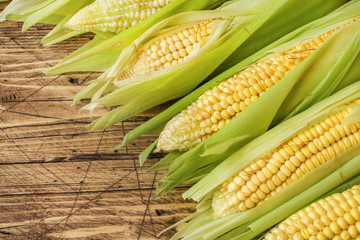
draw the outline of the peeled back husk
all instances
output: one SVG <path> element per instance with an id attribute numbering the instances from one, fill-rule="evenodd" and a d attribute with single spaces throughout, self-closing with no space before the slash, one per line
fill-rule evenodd
<path id="1" fill-rule="evenodd" d="M 175 0 L 151 16 L 132 27 L 114 36 L 110 36 L 110 38 L 105 38 L 97 32 L 98 35 L 90 42 L 61 61 L 55 66 L 47 70 L 46 74 L 55 75 L 66 72 L 83 71 L 96 71 L 103 72 L 110 68 L 117 60 L 124 49 L 130 45 L 145 32 L 159 22 L 171 16 L 182 12 L 203 10 L 204 9 L 213 9 L 219 6 L 228 0 L 211 1 L 213 0 L 192 1 L 182 0 Z"/>

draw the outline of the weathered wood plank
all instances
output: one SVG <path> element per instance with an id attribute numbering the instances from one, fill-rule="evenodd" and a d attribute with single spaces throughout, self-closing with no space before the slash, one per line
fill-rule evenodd
<path id="1" fill-rule="evenodd" d="M 104 131 L 89 132 L 85 126 L 108 110 L 102 109 L 95 111 L 91 120 L 88 113 L 79 111 L 88 101 L 72 106 L 72 98 L 88 81 L 97 77 L 100 73 L 72 73 L 55 76 L 46 76 L 44 71 L 91 39 L 91 34 L 82 35 L 52 46 L 43 46 L 40 39 L 51 30 L 51 26 L 39 24 L 21 33 L 21 23 L 3 22 L 0 26 L 0 239 L 155 239 L 159 232 L 194 211 L 194 203 L 182 200 L 181 193 L 185 190 L 180 187 L 163 198 L 150 200 L 155 193 L 156 183 L 165 173 L 148 173 L 147 169 L 158 160 L 159 155 L 154 155 L 141 169 L 138 162 L 138 154 L 156 137 L 146 136 L 115 152 L 108 150 L 120 142 L 125 134 L 162 110 L 167 105 L 152 109 Z M 175 231 L 166 232 L 160 239 L 168 239 Z M 7 4 L 0 3 L 0 12 Z"/>
<path id="2" fill-rule="evenodd" d="M 48 123 L 42 121 L 38 122 L 29 122 L 22 126 L 17 125 L 3 128 L 0 134 L 0 157 L 5 160 L 1 163 L 18 162 L 38 162 L 66 160 L 75 160 L 80 158 L 85 155 L 94 154 L 94 153 L 107 155 L 112 153 L 109 149 L 121 142 L 125 132 L 141 123 L 139 122 L 126 122 L 122 125 L 103 131 L 90 132 L 85 129 L 88 119 L 84 118 L 77 120 L 77 123 L 58 121 L 49 121 Z M 140 138 L 140 139 L 124 148 L 117 150 L 117 153 L 129 153 L 137 156 L 143 149 L 153 141 L 155 137 L 149 136 Z"/>
<path id="3" fill-rule="evenodd" d="M 147 168 L 157 160 L 152 160 L 143 167 L 139 167 L 137 158 L 133 158 L 128 155 L 123 155 L 120 159 L 114 160 L 101 159 L 97 161 L 75 162 L 54 162 L 26 164 L 12 164 L 0 165 L 0 196 L 39 194 L 54 193 L 58 194 L 63 193 L 77 193 L 81 184 L 82 192 L 120 191 L 148 189 L 152 188 L 155 173 L 148 173 Z M 157 172 L 155 180 L 158 181 L 164 175 Z M 87 181 L 83 182 L 85 173 Z"/>
<path id="4" fill-rule="evenodd" d="M 180 218 L 184 217 L 188 214 L 193 211 L 193 203 L 184 202 L 180 197 L 180 191 L 175 191 L 167 196 L 166 199 L 149 200 L 149 196 L 153 195 L 153 190 L 143 190 L 142 194 L 144 198 L 143 202 L 140 196 L 140 192 L 135 190 L 120 191 L 93 193 L 80 193 L 74 206 L 74 201 L 75 195 L 71 194 L 51 195 L 53 194 L 21 196 L 1 197 L 0 201 L 2 213 L 0 217 L 0 235 L 1 239 L 6 237 L 16 239 L 51 239 L 83 239 L 87 238 L 96 239 L 151 239 L 168 225 L 174 223 Z M 168 239 L 175 231 L 171 231 L 164 234 L 160 239 Z M 20 214 L 22 218 L 18 217 Z"/>

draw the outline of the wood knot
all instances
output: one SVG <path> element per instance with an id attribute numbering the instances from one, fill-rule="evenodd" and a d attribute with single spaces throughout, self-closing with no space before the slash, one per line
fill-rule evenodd
<path id="1" fill-rule="evenodd" d="M 80 84 L 78 82 L 78 78 L 75 78 L 69 77 L 69 80 L 68 81 L 72 84 Z"/>
<path id="2" fill-rule="evenodd" d="M 162 210 L 160 210 L 156 209 L 155 211 L 158 216 L 160 216 L 166 213 L 166 211 Z"/>

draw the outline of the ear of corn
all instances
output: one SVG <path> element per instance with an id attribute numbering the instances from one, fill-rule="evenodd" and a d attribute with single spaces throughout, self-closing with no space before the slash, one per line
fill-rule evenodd
<path id="1" fill-rule="evenodd" d="M 342 126 L 342 123 L 353 107 L 350 107 L 333 114 L 308 129 L 304 132 L 298 134 L 270 152 L 241 171 L 235 176 L 223 183 L 214 194 L 213 206 L 216 217 L 222 217 L 234 212 L 246 210 L 255 207 L 270 198 L 282 189 L 301 178 L 305 174 L 350 148 L 360 144 L 360 123 L 356 123 Z M 353 103 L 360 103 L 360 98 Z"/>
<path id="2" fill-rule="evenodd" d="M 320 200 L 314 203 L 302 210 L 294 214 L 281 223 L 278 227 L 272 229 L 270 233 L 265 236 L 265 240 L 287 240 L 291 238 L 296 239 L 354 239 L 360 235 L 360 213 L 359 209 L 360 203 L 360 185 L 356 185 L 351 188 L 341 193 L 337 193 Z"/>
<path id="3" fill-rule="evenodd" d="M 280 54 L 261 61 L 242 70 L 212 89 L 205 92 L 199 99 L 178 115 L 169 121 L 160 135 L 157 146 L 157 151 L 188 150 L 207 138 L 211 136 L 227 124 L 233 118 L 242 111 L 289 72 L 304 60 L 324 42 L 337 29 L 351 23 L 346 24 L 325 33 L 306 43 L 300 44 Z"/>
<path id="4" fill-rule="evenodd" d="M 221 163 L 205 177 L 183 194 L 184 198 L 191 198 L 197 201 L 201 200 L 205 195 L 214 190 L 218 186 L 249 166 L 257 160 L 262 158 L 275 149 L 287 141 L 289 138 L 307 130 L 310 126 L 315 125 L 320 122 L 333 113 L 337 112 L 351 106 L 345 104 L 358 98 L 358 94 L 360 94 L 360 83 L 359 81 L 338 92 L 305 111 L 278 125 L 271 130 L 264 134 L 256 140 L 251 142 Z M 277 131 L 278 136 L 272 135 L 272 133 Z M 336 107 L 342 105 L 343 109 L 336 108 Z M 352 99 L 347 101 L 339 100 L 341 99 Z M 355 147 L 349 149 L 357 148 L 360 146 L 356 145 Z M 330 104 L 336 102 L 335 106 Z M 233 166 L 230 168 L 226 167 L 228 166 Z M 266 146 L 265 142 L 269 143 Z M 302 124 L 307 124 L 306 126 Z"/>
<path id="5" fill-rule="evenodd" d="M 141 1 L 107 0 L 98 0 L 78 11 L 64 26 L 72 30 L 76 30 L 88 32 L 89 31 L 98 31 L 119 33 L 137 24 L 141 21 L 152 15 L 171 2 L 171 0 L 160 0 L 156 1 L 150 0 Z"/>
<path id="6" fill-rule="evenodd" d="M 121 52 L 123 50 L 130 45 L 145 32 L 159 22 L 171 16 L 182 12 L 203 10 L 204 9 L 213 9 L 219 6 L 228 0 L 220 0 L 216 1 L 208 0 L 196 1 L 180 0 L 176 0 L 149 17 L 132 27 L 110 38 L 102 39 L 96 38 L 61 61 L 55 66 L 47 71 L 47 74 L 55 75 L 66 72 L 79 71 L 105 71 L 115 64 L 116 60 L 118 59 Z"/>
<path id="7" fill-rule="evenodd" d="M 327 177 L 318 181 L 314 185 L 314 182 L 306 189 L 297 196 L 293 197 L 288 201 L 277 207 L 260 217 L 255 221 L 247 225 L 247 230 L 242 230 L 237 227 L 228 233 L 223 235 L 221 239 L 228 239 L 231 234 L 234 238 L 230 239 L 248 240 L 252 239 L 256 236 L 265 231 L 285 218 L 304 207 L 310 203 L 329 196 L 333 194 L 345 191 L 351 186 L 360 184 L 359 168 L 356 167 L 360 158 L 359 154 L 343 166 L 339 168 Z M 341 210 L 336 213 L 341 213 Z"/>
<path id="8" fill-rule="evenodd" d="M 200 191 L 191 196 L 197 200 L 204 198 L 205 201 L 200 211 L 196 213 L 194 220 L 192 220 L 182 229 L 177 237 L 182 237 L 187 236 L 183 239 L 197 239 L 197 237 L 203 237 L 207 239 L 233 239 L 252 239 L 271 226 L 277 223 L 295 211 L 324 194 L 328 191 L 351 178 L 360 174 L 360 168 L 358 168 L 360 148 L 359 144 L 339 154 L 307 173 L 267 200 L 253 208 L 239 212 L 217 219 L 210 219 L 214 212 L 208 199 L 215 196 L 213 190 L 219 182 L 224 180 L 217 181 L 218 178 L 226 179 L 227 173 L 232 172 L 236 173 L 235 169 L 245 169 L 255 160 L 264 156 L 278 145 L 286 144 L 286 139 L 307 129 L 311 126 L 321 122 L 332 114 L 354 106 L 345 104 L 352 102 L 360 97 L 360 81 L 324 100 L 305 111 L 291 118 L 275 127 L 245 146 L 221 164 L 207 176 L 194 186 L 201 187 Z M 189 226 L 193 229 L 191 231 L 187 230 Z M 196 222 L 195 230 L 193 225 Z M 219 238 L 224 234 L 223 238 Z"/>
<path id="9" fill-rule="evenodd" d="M 340 29 L 333 34 L 327 41 L 297 67 L 292 70 L 281 80 L 250 105 L 242 112 L 226 125 L 223 129 L 192 149 L 176 157 L 177 152 L 171 153 L 165 158 L 166 163 L 162 160 L 153 166 L 152 170 L 157 170 L 159 165 L 161 169 L 168 168 L 168 174 L 158 183 L 158 194 L 165 193 L 169 191 L 173 188 L 189 180 L 203 177 L 238 149 L 254 138 L 267 130 L 287 96 L 289 96 L 293 107 L 300 106 L 304 99 L 303 97 L 288 95 L 291 90 L 296 86 L 299 91 L 303 88 L 307 89 L 307 95 L 317 95 L 321 89 L 318 89 L 316 85 L 331 89 L 334 87 L 333 84 L 340 84 L 341 80 L 349 77 L 347 74 L 342 78 L 342 69 L 359 69 L 356 67 L 360 60 L 359 51 L 360 38 L 358 20 L 352 24 Z M 205 191 L 194 187 L 185 193 L 185 197 L 191 196 L 197 191 Z M 332 14 L 327 17 L 318 21 L 328 23 L 329 19 L 333 19 Z M 221 78 L 215 78 L 214 86 L 225 77 L 221 75 Z M 352 82 L 358 81 L 357 77 L 351 74 Z M 347 22 L 339 19 L 338 27 Z M 235 69 L 232 69 L 227 77 L 236 73 Z M 321 97 L 325 97 L 333 93 L 329 91 Z M 348 10 L 352 11 L 354 6 L 350 4 Z M 316 103 L 320 99 L 314 99 L 312 104 Z M 285 44 L 286 49 L 290 49 L 289 44 Z M 353 34 L 354 39 L 350 39 L 348 36 Z M 312 39 L 313 37 L 306 36 L 305 39 Z M 206 168 L 208 172 L 200 171 Z M 208 84 L 203 87 L 209 89 Z M 293 42 L 302 42 L 298 39 Z M 353 55 L 347 54 L 353 51 Z M 321 35 L 316 32 L 315 36 Z M 227 148 L 222 147 L 228 144 Z M 329 23 L 331 26 L 335 23 Z M 303 32 L 304 28 L 299 30 Z M 282 48 L 277 50 L 281 52 Z M 258 117 L 261 112 L 261 118 Z M 173 161 L 166 161 L 170 159 Z"/>
<path id="10" fill-rule="evenodd" d="M 200 23 L 171 34 L 166 35 L 151 41 L 138 51 L 137 55 L 129 65 L 121 72 L 117 76 L 115 81 L 117 82 L 129 78 L 146 74 L 175 66 L 187 60 L 187 59 L 196 46 L 204 39 L 210 36 L 212 29 L 210 25 L 211 20 L 206 22 Z M 117 83 L 121 85 L 121 82 Z"/>
<path id="11" fill-rule="evenodd" d="M 339 193 L 346 191 L 352 186 L 360 184 L 360 176 L 358 173 L 357 176 L 347 181 L 345 180 L 348 178 L 341 180 L 345 182 L 318 198 L 314 201 L 313 205 L 317 206 L 321 203 L 324 203 L 324 199 L 332 196 L 339 200 Z M 300 210 L 302 207 L 308 205 L 301 202 L 303 201 L 297 197 L 292 200 L 287 204 L 285 204 L 289 206 L 280 206 L 277 210 L 282 214 L 278 221 L 283 219 L 296 211 Z M 314 188 L 315 190 L 318 185 L 319 187 L 316 189 L 320 190 L 320 186 L 326 189 L 328 189 L 328 184 L 332 185 L 336 181 L 332 174 L 320 182 L 315 184 Z M 349 168 L 351 166 L 355 159 L 360 160 L 360 156 L 358 156 L 347 164 L 339 170 L 346 175 L 351 171 Z M 261 220 L 253 225 L 259 225 L 260 221 L 265 221 L 270 218 L 272 214 L 267 214 Z M 356 200 L 350 198 L 350 205 L 353 207 L 356 201 Z M 332 217 L 342 213 L 339 209 L 336 209 L 336 215 L 330 213 Z M 269 228 L 273 224 L 274 226 L 277 222 L 272 221 L 268 224 L 266 224 Z M 338 216 L 341 217 L 347 216 L 347 220 L 350 220 L 348 214 L 346 214 L 346 210 L 344 208 L 344 216 Z M 261 231 L 266 229 L 264 228 L 260 228 L 257 226 L 255 226 L 257 232 Z M 315 197 L 312 197 L 311 200 L 312 202 L 318 195 L 318 193 L 315 193 Z M 288 211 L 284 208 L 290 206 L 292 210 Z M 327 220 L 326 216 L 322 216 L 320 220 Z M 301 194 L 303 198 L 307 194 L 306 192 Z M 348 204 L 341 204 L 341 208 L 346 206 Z M 329 211 L 329 207 L 324 210 Z M 353 209 L 350 213 L 355 213 Z M 302 204 L 297 206 L 294 204 Z M 328 213 L 323 215 L 330 214 Z M 355 200 L 355 202 L 351 201 Z"/>

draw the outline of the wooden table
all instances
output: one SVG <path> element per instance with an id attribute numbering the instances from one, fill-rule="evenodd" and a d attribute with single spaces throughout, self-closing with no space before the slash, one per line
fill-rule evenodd
<path id="1" fill-rule="evenodd" d="M 143 137 L 115 153 L 108 149 L 120 142 L 126 133 L 160 111 L 161 107 L 149 111 L 104 131 L 89 132 L 85 127 L 91 120 L 86 112 L 77 112 L 86 102 L 71 107 L 73 95 L 88 81 L 97 77 L 98 73 L 83 73 L 65 74 L 58 76 L 46 76 L 43 72 L 89 40 L 91 35 L 80 36 L 50 47 L 43 46 L 40 41 L 52 27 L 45 25 L 37 25 L 26 32 L 21 32 L 22 23 L 4 22 L 0 24 L 0 239 L 155 239 L 159 232 L 194 211 L 195 204 L 182 200 L 181 193 L 185 190 L 179 187 L 163 198 L 151 200 L 156 190 L 156 184 L 164 173 L 147 173 L 147 169 L 159 159 L 155 155 L 140 169 L 137 155 L 155 138 L 151 136 Z M 175 231 L 170 231 L 159 238 L 168 239 Z M 6 3 L 0 3 L 0 11 L 5 7 Z M 101 115 L 104 111 L 95 114 Z"/>

